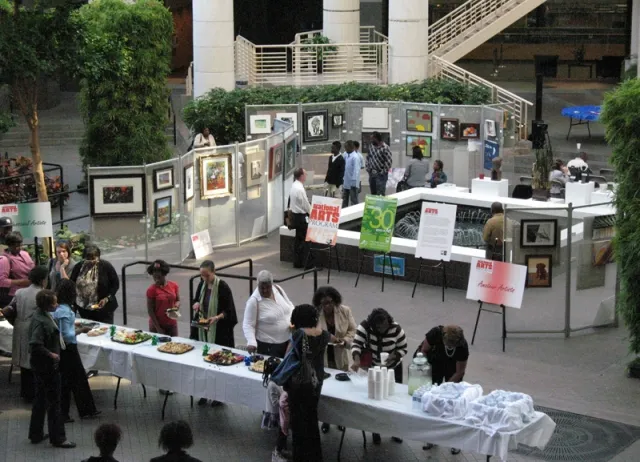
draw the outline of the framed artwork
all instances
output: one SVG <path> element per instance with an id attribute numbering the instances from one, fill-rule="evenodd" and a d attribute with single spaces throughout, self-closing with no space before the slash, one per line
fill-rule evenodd
<path id="1" fill-rule="evenodd" d="M 298 130 L 298 125 L 297 121 L 298 119 L 298 115 L 295 111 L 290 113 L 276 113 L 276 119 L 281 120 L 288 123 L 293 125 L 293 130 L 297 132 Z"/>
<path id="2" fill-rule="evenodd" d="M 520 246 L 524 248 L 528 247 L 545 248 L 553 248 L 556 246 L 557 226 L 557 220 L 553 219 L 532 220 L 526 219 L 520 222 L 521 225 Z"/>
<path id="3" fill-rule="evenodd" d="M 320 110 L 318 111 L 309 111 L 303 113 L 304 127 L 304 142 L 324 141 L 328 140 L 328 110 Z"/>
<path id="4" fill-rule="evenodd" d="M 255 186 L 261 184 L 265 169 L 264 163 L 265 159 L 264 152 L 262 151 L 258 151 L 247 154 L 247 187 Z"/>
<path id="5" fill-rule="evenodd" d="M 190 165 L 185 166 L 183 170 L 184 199 L 185 203 L 189 201 L 194 197 L 195 193 L 194 180 L 195 180 L 194 173 L 195 169 L 193 164 L 188 164 Z"/>
<path id="6" fill-rule="evenodd" d="M 204 200 L 229 196 L 233 194 L 232 157 L 231 153 L 206 156 L 199 157 L 200 165 L 200 179 L 201 199 Z"/>
<path id="7" fill-rule="evenodd" d="M 537 287 L 548 288 L 552 287 L 552 255 L 528 255 L 526 258 L 527 275 L 526 280 L 526 287 L 533 288 Z"/>
<path id="8" fill-rule="evenodd" d="M 480 123 L 460 123 L 460 139 L 464 140 L 471 139 L 479 139 L 480 135 Z"/>
<path id="9" fill-rule="evenodd" d="M 164 197 L 155 199 L 154 204 L 154 210 L 155 226 L 156 228 L 164 226 L 171 224 L 172 218 L 172 196 L 168 196 Z"/>
<path id="10" fill-rule="evenodd" d="M 389 112 L 388 108 L 384 107 L 376 107 L 368 108 L 364 107 L 362 115 L 362 129 L 385 130 L 389 130 Z"/>
<path id="11" fill-rule="evenodd" d="M 282 173 L 283 169 L 284 157 L 284 146 L 282 143 L 271 148 L 269 152 L 269 182 L 275 178 Z"/>
<path id="12" fill-rule="evenodd" d="M 594 267 L 601 266 L 614 262 L 614 257 L 613 244 L 611 240 L 605 240 L 603 241 L 599 241 L 593 242 L 592 249 L 592 263 Z"/>
<path id="13" fill-rule="evenodd" d="M 341 114 L 333 114 L 332 117 L 332 127 L 334 128 L 338 128 L 343 126 L 344 120 L 344 114 L 340 113 Z"/>
<path id="14" fill-rule="evenodd" d="M 486 120 L 485 121 L 485 136 L 488 137 L 495 137 L 496 135 L 496 125 L 494 120 L 490 120 L 488 119 Z"/>
<path id="15" fill-rule="evenodd" d="M 250 134 L 271 134 L 271 115 L 267 114 L 260 115 L 250 115 Z"/>
<path id="16" fill-rule="evenodd" d="M 285 173 L 285 177 L 292 173 L 295 168 L 295 163 L 297 148 L 297 140 L 295 136 L 285 143 L 285 165 L 284 169 Z"/>
<path id="17" fill-rule="evenodd" d="M 406 156 L 412 157 L 413 153 L 412 152 L 414 146 L 419 146 L 425 158 L 431 158 L 432 154 L 432 136 L 407 135 L 406 146 Z"/>
<path id="18" fill-rule="evenodd" d="M 174 168 L 175 167 L 171 166 L 153 170 L 153 191 L 156 192 L 172 188 L 174 185 L 173 174 L 174 176 Z"/>
<path id="19" fill-rule="evenodd" d="M 146 215 L 146 191 L 145 184 L 146 180 L 145 176 L 142 172 L 141 174 L 105 175 L 96 175 L 90 177 L 90 190 L 91 194 L 90 209 L 91 216 L 99 216 Z"/>
<path id="20" fill-rule="evenodd" d="M 373 132 L 362 132 L 361 145 L 361 153 L 365 154 L 369 154 L 369 149 Z M 390 133 L 386 132 L 380 132 L 382 139 L 385 144 L 390 145 Z"/>
<path id="21" fill-rule="evenodd" d="M 407 131 L 420 132 L 432 132 L 432 122 L 433 118 L 432 111 L 410 110 L 406 110 L 406 126 Z"/>
<path id="22" fill-rule="evenodd" d="M 459 120 L 452 118 L 441 118 L 441 140 L 456 141 L 459 139 Z"/>

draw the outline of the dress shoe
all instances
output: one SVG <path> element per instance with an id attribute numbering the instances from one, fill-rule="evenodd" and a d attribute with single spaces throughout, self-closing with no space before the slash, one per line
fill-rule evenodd
<path id="1" fill-rule="evenodd" d="M 47 439 L 48 439 L 49 435 L 47 433 L 40 438 L 38 438 L 30 439 L 32 445 L 33 444 L 38 444 Z"/>
<path id="2" fill-rule="evenodd" d="M 459 449 L 453 448 L 452 447 L 450 451 L 452 455 L 455 455 L 460 454 L 461 450 Z"/>
<path id="3" fill-rule="evenodd" d="M 61 443 L 56 443 L 52 444 L 54 447 L 68 449 L 74 448 L 76 447 L 76 443 L 65 440 L 67 441 L 65 441 Z"/>
<path id="4" fill-rule="evenodd" d="M 433 448 L 434 446 L 434 444 L 430 443 L 425 443 L 427 444 L 423 445 L 423 450 L 429 450 Z"/>
<path id="5" fill-rule="evenodd" d="M 86 415 L 80 416 L 81 419 L 90 419 L 98 417 L 102 412 L 98 410 Z"/>
<path id="6" fill-rule="evenodd" d="M 377 445 L 381 444 L 381 438 L 380 434 L 374 433 L 372 435 L 373 443 Z"/>
<path id="7" fill-rule="evenodd" d="M 326 423 L 322 423 L 321 428 L 322 433 L 328 433 L 330 430 L 330 424 Z"/>

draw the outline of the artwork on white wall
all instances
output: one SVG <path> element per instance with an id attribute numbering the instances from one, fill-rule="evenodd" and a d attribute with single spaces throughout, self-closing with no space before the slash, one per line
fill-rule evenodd
<path id="1" fill-rule="evenodd" d="M 290 112 L 292 113 L 276 113 L 276 119 L 289 123 L 293 125 L 293 130 L 297 132 L 298 128 L 297 120 L 298 118 L 298 114 L 294 112 Z"/>
<path id="2" fill-rule="evenodd" d="M 362 125 L 362 129 L 384 130 L 388 130 L 389 126 L 389 115 L 388 108 L 384 107 L 379 108 L 363 108 Z"/>
<path id="3" fill-rule="evenodd" d="M 496 135 L 496 125 L 494 120 L 487 119 L 486 121 L 485 119 L 485 136 L 495 137 Z"/>
<path id="4" fill-rule="evenodd" d="M 267 114 L 263 114 L 259 115 L 250 115 L 250 134 L 271 134 L 271 115 Z"/>

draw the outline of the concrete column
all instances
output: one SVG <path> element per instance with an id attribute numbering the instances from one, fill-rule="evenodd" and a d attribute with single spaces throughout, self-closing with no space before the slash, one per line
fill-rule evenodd
<path id="1" fill-rule="evenodd" d="M 418 80 L 424 80 L 427 76 L 428 14 L 428 1 L 422 0 L 389 0 L 389 35 L 390 57 L 389 67 L 390 83 L 403 83 Z"/>
<path id="2" fill-rule="evenodd" d="M 640 33 L 640 0 L 633 0 L 632 7 L 631 39 L 630 52 L 630 60 L 631 64 L 636 64 L 638 60 L 638 49 Z"/>
<path id="3" fill-rule="evenodd" d="M 360 0 L 323 0 L 323 35 L 327 36 L 332 42 L 339 43 L 360 43 Z"/>
<path id="4" fill-rule="evenodd" d="M 193 0 L 193 31 L 194 65 L 194 97 L 198 97 L 210 90 L 217 87 L 232 91 L 235 87 L 234 56 L 234 17 L 233 0 Z"/>

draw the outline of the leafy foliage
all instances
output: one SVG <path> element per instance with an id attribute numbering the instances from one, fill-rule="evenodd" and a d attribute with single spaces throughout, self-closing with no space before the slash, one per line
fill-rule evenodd
<path id="1" fill-rule="evenodd" d="M 630 349 L 633 353 L 640 354 L 640 201 L 638 197 L 640 193 L 640 159 L 637 154 L 640 150 L 640 133 L 637 129 L 640 125 L 640 79 L 632 79 L 624 82 L 612 92 L 606 94 L 600 120 L 605 125 L 607 141 L 612 148 L 613 153 L 610 160 L 615 168 L 618 185 L 615 201 L 618 216 L 616 222 L 616 236 L 614 240 L 615 255 L 620 279 L 620 292 L 617 298 L 617 308 L 629 329 Z"/>
<path id="2" fill-rule="evenodd" d="M 301 88 L 284 86 L 267 88 L 257 87 L 227 91 L 217 88 L 192 101 L 185 107 L 183 115 L 185 122 L 192 130 L 199 132 L 205 127 L 209 127 L 219 144 L 226 144 L 245 140 L 245 105 L 260 105 L 269 104 L 278 105 L 304 103 L 345 101 L 403 101 L 439 104 L 462 104 L 475 105 L 488 103 L 491 99 L 488 90 L 448 80 L 429 79 L 422 82 L 381 86 L 358 83 L 350 83 Z"/>
<path id="3" fill-rule="evenodd" d="M 9 203 L 21 203 L 36 198 L 37 194 L 35 180 L 33 175 L 17 177 L 20 175 L 25 175 L 33 172 L 33 161 L 29 158 L 20 156 L 15 159 L 2 160 L 0 163 L 0 176 L 7 179 L 0 181 L 0 203 L 4 204 Z M 45 174 L 44 178 L 48 196 L 70 190 L 68 185 L 63 185 L 60 180 L 59 176 L 51 177 Z M 59 206 L 61 199 L 63 204 L 69 197 L 67 193 L 65 195 L 53 197 L 49 199 L 53 208 Z"/>
<path id="4" fill-rule="evenodd" d="M 14 126 L 15 126 L 15 122 L 12 117 L 10 113 L 8 113 L 0 112 L 0 135 L 1 135 L 6 132 Z"/>
<path id="5" fill-rule="evenodd" d="M 85 27 L 80 56 L 81 105 L 86 124 L 86 130 L 80 152 L 84 165 L 101 166 L 136 165 L 164 160 L 171 156 L 164 134 L 169 106 L 166 79 L 170 71 L 171 47 L 173 24 L 171 13 L 158 0 L 140 0 L 132 4 L 126 3 L 122 0 L 97 0 L 82 7 L 76 17 Z"/>

